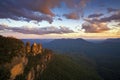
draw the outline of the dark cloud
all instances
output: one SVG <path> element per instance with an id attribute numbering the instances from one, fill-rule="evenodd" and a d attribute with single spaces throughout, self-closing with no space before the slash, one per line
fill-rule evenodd
<path id="1" fill-rule="evenodd" d="M 90 23 L 86 22 L 82 24 L 82 29 L 84 29 L 86 33 L 99 33 L 105 31 L 110 30 L 107 26 L 107 24 L 102 22 L 97 23 L 99 22 L 95 23 Z"/>
<path id="2" fill-rule="evenodd" d="M 116 11 L 118 12 L 115 12 L 109 16 L 105 17 L 97 18 L 92 17 L 94 18 L 90 18 L 84 19 L 86 22 L 82 24 L 82 29 L 86 30 L 85 31 L 85 32 L 92 33 L 97 33 L 109 30 L 111 29 L 107 26 L 107 23 L 112 21 L 119 22 L 120 22 L 120 11 Z"/>
<path id="3" fill-rule="evenodd" d="M 21 27 L 9 27 L 5 25 L 0 25 L 0 30 L 8 30 L 21 33 L 26 34 L 35 34 L 39 35 L 46 34 L 53 34 L 51 33 L 58 34 L 71 33 L 72 33 L 75 32 L 66 27 L 58 27 L 58 28 L 53 26 L 49 27 L 39 28 L 35 28 Z"/>
<path id="4" fill-rule="evenodd" d="M 107 7 L 108 12 L 115 12 L 120 10 L 120 9 L 108 8 Z"/>
<path id="5" fill-rule="evenodd" d="M 99 17 L 103 15 L 104 14 L 101 13 L 97 14 L 92 14 L 87 17 L 90 18 Z"/>
<path id="6" fill-rule="evenodd" d="M 50 10 L 47 6 L 46 9 L 44 5 L 43 7 L 41 6 L 42 2 L 45 3 L 45 1 L 39 0 L 33 1 L 35 0 L 18 0 L 20 1 L 16 0 L 2 0 L 0 4 L 0 18 L 10 18 L 16 20 L 28 20 L 26 21 L 35 20 L 40 21 L 44 20 L 49 22 L 50 24 L 53 20 L 52 19 L 52 12 L 50 12 Z M 40 10 L 41 7 L 45 10 L 47 11 L 43 11 L 41 8 Z M 38 2 L 40 3 L 37 3 Z M 42 14 L 43 13 L 45 14 Z"/>
<path id="7" fill-rule="evenodd" d="M 94 18 L 88 19 L 90 18 L 86 19 L 83 19 L 86 21 L 91 23 L 98 22 L 109 22 L 113 21 L 120 22 L 120 11 L 116 11 L 118 12 L 115 12 L 109 16 L 106 17 L 106 16 L 99 18 Z"/>
<path id="8" fill-rule="evenodd" d="M 68 19 L 73 19 L 77 20 L 81 17 L 76 13 L 68 13 L 70 14 L 66 14 L 62 15 L 64 16 Z"/>
<path id="9" fill-rule="evenodd" d="M 76 9 L 78 13 L 79 12 L 83 9 L 82 8 L 86 6 L 86 3 L 90 0 L 79 0 L 81 1 L 75 0 L 0 0 L 0 18 L 10 18 L 16 20 L 29 20 L 27 21 L 34 20 L 40 21 L 44 20 L 48 21 L 50 24 L 53 20 L 52 19 L 54 18 L 51 18 L 55 16 L 55 12 L 54 14 L 52 11 L 53 8 L 61 6 L 61 3 L 64 2 L 68 8 L 75 9 Z M 36 11 L 37 13 L 37 14 L 35 13 Z"/>
<path id="10" fill-rule="evenodd" d="M 111 26 L 120 27 L 120 23 L 116 24 Z"/>
<path id="11" fill-rule="evenodd" d="M 84 16 L 84 8 L 85 8 L 87 4 L 90 0 L 66 0 L 68 4 L 67 5 L 71 7 L 69 8 L 74 8 L 74 11 L 70 13 L 64 14 L 62 15 L 64 16 L 68 19 L 71 19 L 76 20 L 81 18 L 79 17 L 83 18 Z"/>
<path id="12" fill-rule="evenodd" d="M 101 18 L 99 21 L 104 22 L 109 22 L 113 20 L 116 21 L 120 21 L 120 10 L 119 12 L 115 12 L 115 13 L 108 17 Z"/>
<path id="13" fill-rule="evenodd" d="M 120 23 L 116 24 L 119 26 L 120 26 Z"/>
<path id="14" fill-rule="evenodd" d="M 62 21 L 62 18 L 58 18 L 58 20 Z"/>
<path id="15" fill-rule="evenodd" d="M 52 22 L 52 18 L 45 15 L 44 14 L 40 15 L 39 16 L 40 13 L 40 11 L 36 8 L 35 7 L 35 3 L 37 8 L 37 5 L 35 1 L 33 3 L 33 0 L 2 0 L 0 4 L 0 18 L 10 18 L 16 20 L 28 20 L 26 21 L 35 20 L 40 21 L 45 20 L 51 23 Z M 34 11 L 38 12 L 39 14 L 35 14 Z"/>

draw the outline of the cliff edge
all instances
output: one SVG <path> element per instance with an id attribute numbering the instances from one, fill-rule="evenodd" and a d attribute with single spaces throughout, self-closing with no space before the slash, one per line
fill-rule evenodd
<path id="1" fill-rule="evenodd" d="M 41 80 L 41 76 L 43 72 L 46 68 L 52 57 L 52 52 L 51 50 L 42 48 L 42 44 L 38 44 L 34 43 L 30 46 L 30 44 L 28 41 L 25 46 L 24 44 L 21 40 L 11 37 L 6 37 L 0 36 L 0 73 L 1 71 L 0 76 L 0 80 Z"/>

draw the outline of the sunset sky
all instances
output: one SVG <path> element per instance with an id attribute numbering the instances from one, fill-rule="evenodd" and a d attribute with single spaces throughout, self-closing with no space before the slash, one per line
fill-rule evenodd
<path id="1" fill-rule="evenodd" d="M 18 38 L 34 38 L 47 39 L 66 38 L 76 38 L 95 39 L 114 38 L 120 38 L 120 0 L 0 0 L 0 35 L 7 36 L 12 36 Z"/>

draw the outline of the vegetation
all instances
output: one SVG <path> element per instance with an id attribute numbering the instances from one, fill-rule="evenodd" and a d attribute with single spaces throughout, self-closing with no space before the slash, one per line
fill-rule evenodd
<path id="1" fill-rule="evenodd" d="M 80 63 L 79 61 L 79 64 L 74 61 L 74 59 L 66 55 L 55 54 L 52 60 L 47 67 L 47 68 L 44 72 L 42 76 L 42 80 L 101 80 L 99 76 L 93 68 L 93 65 L 89 66 L 91 65 L 85 64 L 81 64 L 84 63 L 88 63 L 86 62 L 85 62 L 82 58 Z"/>
<path id="2" fill-rule="evenodd" d="M 75 59 L 76 59 L 77 62 L 81 61 L 82 56 L 87 56 L 86 59 L 86 60 L 89 59 L 89 62 L 91 60 L 96 63 L 96 67 L 95 67 L 97 70 L 100 76 L 105 80 L 120 80 L 120 48 L 119 50 L 120 46 L 120 39 L 108 39 L 100 43 L 94 43 L 86 42 L 85 40 L 81 39 L 57 39 L 59 40 L 55 40 L 45 45 L 43 45 L 47 48 L 49 48 L 55 51 L 56 52 L 60 53 L 64 53 L 71 56 Z M 82 61 L 83 63 L 84 65 L 84 61 Z"/>

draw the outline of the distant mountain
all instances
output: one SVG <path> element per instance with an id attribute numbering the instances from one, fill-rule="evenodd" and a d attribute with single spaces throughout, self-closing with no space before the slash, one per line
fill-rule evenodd
<path id="1" fill-rule="evenodd" d="M 94 43 L 101 43 L 105 40 L 103 39 L 85 39 L 86 41 Z"/>
<path id="2" fill-rule="evenodd" d="M 24 43 L 29 42 L 31 43 L 29 44 L 33 44 L 34 42 L 43 44 L 46 43 L 53 41 L 53 39 L 21 39 Z"/>
<path id="3" fill-rule="evenodd" d="M 53 50 L 54 51 L 62 53 L 81 53 L 81 52 L 91 56 L 101 54 L 105 54 L 103 55 L 107 54 L 107 55 L 109 54 L 110 55 L 114 53 L 114 55 L 120 55 L 119 52 L 120 54 L 120 48 L 119 50 L 120 46 L 119 39 L 111 39 L 113 40 L 109 39 L 104 41 L 100 43 L 95 43 L 89 42 L 83 39 L 79 38 L 80 39 L 57 39 L 45 44 L 44 45 L 45 48 L 49 48 Z"/>
<path id="4" fill-rule="evenodd" d="M 48 49 L 42 49 L 42 53 L 36 53 L 37 50 L 38 52 L 38 47 L 36 46 L 37 44 L 30 46 L 30 43 L 29 46 L 30 48 L 28 48 L 28 44 L 26 47 L 24 44 L 21 40 L 14 38 L 10 37 L 6 37 L 0 36 L 0 72 L 0 80 L 37 80 L 101 80 L 101 78 L 96 71 L 94 63 L 87 58 L 88 57 L 80 56 L 77 58 L 72 55 L 70 56 L 62 54 L 63 55 L 57 54 L 55 54 L 53 55 L 52 51 Z M 85 41 L 81 39 L 77 39 L 75 44 L 76 44 L 79 42 L 81 45 L 83 41 L 84 42 Z M 74 40 L 68 40 L 64 40 L 70 43 L 73 41 L 74 44 Z M 30 52 L 27 52 L 30 49 L 31 49 Z M 80 40 L 81 42 L 78 41 Z M 27 48 L 27 51 L 26 50 Z"/>
<path id="5" fill-rule="evenodd" d="M 111 39 L 107 39 L 102 42 L 106 43 L 120 43 L 120 38 L 109 38 Z"/>
<path id="6" fill-rule="evenodd" d="M 45 49 L 46 48 L 49 48 L 55 51 L 63 53 L 70 53 L 77 52 L 77 53 L 81 51 L 82 51 L 83 47 L 86 46 L 90 45 L 91 43 L 86 41 L 86 40 L 80 38 L 78 39 L 56 39 L 48 43 L 44 44 Z"/>
<path id="7" fill-rule="evenodd" d="M 77 55 L 75 54 L 79 55 L 74 57 L 79 59 L 78 60 L 82 59 L 80 58 L 77 56 L 80 56 L 83 55 L 83 56 L 87 56 L 87 58 L 92 60 L 96 62 L 97 66 L 96 69 L 97 67 L 98 72 L 104 80 L 120 80 L 120 46 L 119 39 L 108 39 L 100 43 L 96 43 L 88 42 L 82 39 L 57 39 L 55 40 L 50 42 L 46 44 L 44 44 L 44 47 L 49 48 L 53 50 L 58 53 L 64 53 L 69 55 L 73 54 L 71 55 Z"/>
<path id="8" fill-rule="evenodd" d="M 53 43 L 57 42 L 58 44 L 58 42 L 62 43 L 66 43 L 66 41 L 69 45 L 70 43 L 73 44 L 80 43 L 78 44 L 85 43 L 89 43 L 87 41 L 81 38 L 76 38 L 78 39 L 56 39 L 52 41 L 52 43 L 55 42 Z"/>
<path id="9" fill-rule="evenodd" d="M 21 40 L 11 37 L 6 37 L 0 36 L 0 80 L 9 80 L 11 77 L 11 80 L 24 80 L 27 78 L 30 78 L 26 80 L 31 80 L 33 77 L 34 79 L 33 80 L 120 80 L 120 45 L 119 38 L 117 39 L 107 39 L 102 42 L 98 43 L 89 42 L 85 40 L 80 38 L 78 39 L 58 39 L 52 40 L 28 39 L 23 39 L 21 42 Z M 44 47 L 42 55 L 38 55 L 36 56 L 25 54 L 26 53 L 25 49 L 26 49 L 24 43 L 26 42 L 28 42 L 29 41 L 32 45 L 34 42 L 39 43 L 43 43 L 43 47 Z M 52 56 L 50 61 L 46 62 L 47 58 L 48 60 L 49 58 L 47 54 L 52 51 L 44 48 L 48 48 L 53 50 L 54 52 L 53 56 Z M 26 76 L 29 74 L 29 76 L 27 77 Z M 23 43 L 22 41 L 24 41 L 25 42 Z"/>

